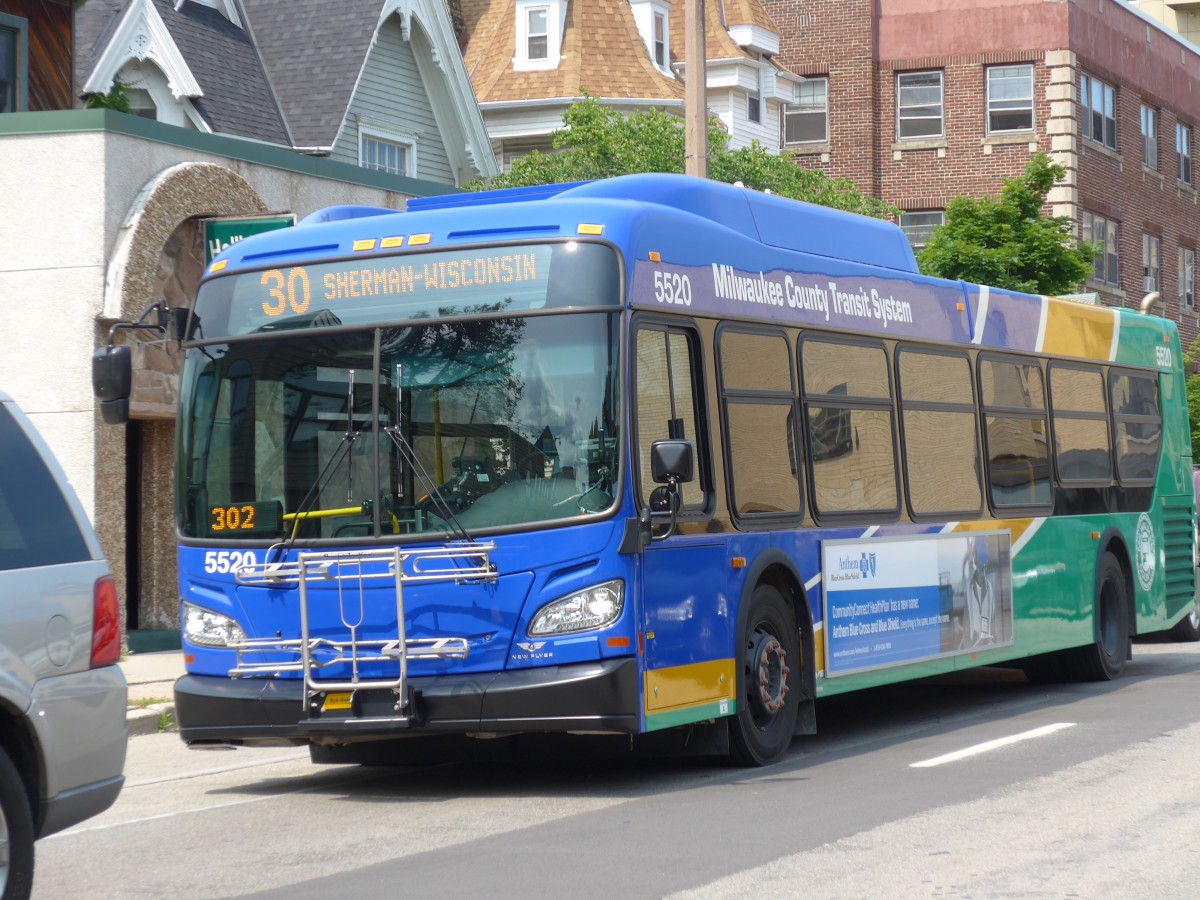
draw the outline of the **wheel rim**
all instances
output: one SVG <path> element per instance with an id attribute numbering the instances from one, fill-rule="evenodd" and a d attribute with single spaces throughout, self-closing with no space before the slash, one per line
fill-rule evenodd
<path id="1" fill-rule="evenodd" d="M 747 692 L 751 717 L 759 727 L 766 727 L 774 717 L 783 710 L 788 692 L 788 680 L 790 669 L 787 664 L 787 652 L 774 634 L 762 625 L 754 630 L 748 646 L 746 661 L 747 677 Z"/>
<path id="2" fill-rule="evenodd" d="M 1189 618 L 1194 629 L 1200 630 L 1200 604 L 1196 604 L 1193 608 L 1189 615 Z"/>

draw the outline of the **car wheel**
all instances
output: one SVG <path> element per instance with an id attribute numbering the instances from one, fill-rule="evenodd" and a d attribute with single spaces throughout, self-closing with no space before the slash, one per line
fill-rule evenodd
<path id="1" fill-rule="evenodd" d="M 0 748 L 0 896 L 5 900 L 24 900 L 29 897 L 32 889 L 34 846 L 32 818 L 28 797 L 18 772 L 5 751 Z"/>

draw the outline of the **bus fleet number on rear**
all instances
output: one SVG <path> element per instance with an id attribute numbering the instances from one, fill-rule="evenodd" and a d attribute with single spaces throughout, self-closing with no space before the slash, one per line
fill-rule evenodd
<path id="1" fill-rule="evenodd" d="M 690 306 L 692 301 L 692 287 L 688 275 L 659 271 L 654 271 L 654 295 L 657 302 L 666 304 Z"/>

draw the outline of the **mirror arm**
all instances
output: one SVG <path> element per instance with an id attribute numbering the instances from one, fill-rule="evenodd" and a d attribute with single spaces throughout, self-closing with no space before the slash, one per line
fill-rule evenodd
<path id="1" fill-rule="evenodd" d="M 170 329 L 170 324 L 175 311 L 169 308 L 165 299 L 161 299 L 150 305 L 134 322 L 116 322 L 109 328 L 107 345 L 111 348 L 114 344 L 116 333 L 121 330 L 157 330 L 168 336 Z M 155 321 L 146 321 L 153 315 Z"/>

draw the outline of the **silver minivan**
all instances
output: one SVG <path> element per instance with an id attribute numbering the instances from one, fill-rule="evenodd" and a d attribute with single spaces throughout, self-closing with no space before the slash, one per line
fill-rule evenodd
<path id="1" fill-rule="evenodd" d="M 27 897 L 32 889 L 34 840 L 70 826 L 110 807 L 122 788 L 128 731 L 126 716 L 127 687 L 118 663 L 121 647 L 118 595 L 110 571 L 83 509 L 54 456 L 26 416 L 8 396 L 0 392 L 0 895 L 6 900 Z"/>

